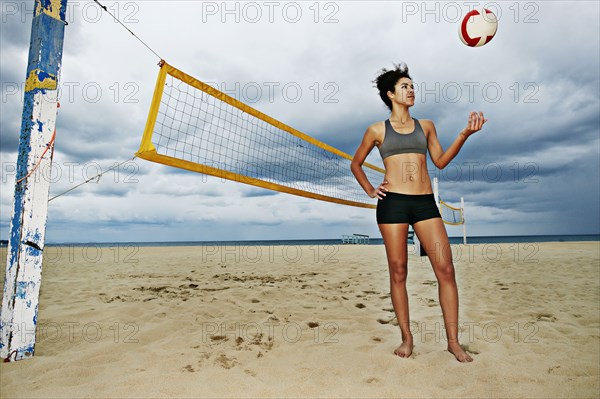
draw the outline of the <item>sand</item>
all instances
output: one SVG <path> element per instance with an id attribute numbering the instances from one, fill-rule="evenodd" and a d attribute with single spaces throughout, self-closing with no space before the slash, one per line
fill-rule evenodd
<path id="1" fill-rule="evenodd" d="M 461 341 L 475 359 L 471 364 L 461 364 L 447 351 L 435 278 L 428 260 L 410 255 L 408 284 L 415 349 L 412 357 L 404 360 L 392 354 L 400 339 L 389 296 L 387 266 L 383 246 L 347 245 L 332 246 L 196 247 L 48 247 L 45 254 L 36 349 L 34 359 L 0 364 L 1 397 L 105 397 L 261 397 L 574 398 L 598 398 L 600 390 L 600 246 L 599 242 L 456 245 L 453 249 L 460 296 Z"/>

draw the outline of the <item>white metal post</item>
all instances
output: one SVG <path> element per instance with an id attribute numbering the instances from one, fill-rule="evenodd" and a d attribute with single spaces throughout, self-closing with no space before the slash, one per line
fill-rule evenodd
<path id="1" fill-rule="evenodd" d="M 461 197 L 461 212 L 462 216 L 463 234 L 463 242 L 466 246 L 467 242 L 466 222 L 466 221 L 464 209 L 465 209 L 464 203 L 464 199 L 465 198 Z"/>

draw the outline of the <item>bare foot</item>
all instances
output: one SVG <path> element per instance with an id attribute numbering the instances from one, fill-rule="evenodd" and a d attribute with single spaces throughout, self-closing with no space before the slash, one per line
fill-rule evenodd
<path id="1" fill-rule="evenodd" d="M 397 348 L 394 350 L 394 354 L 402 358 L 407 358 L 411 356 L 413 348 L 415 347 L 413 345 L 412 340 L 407 340 L 403 341 L 401 345 Z"/>
<path id="2" fill-rule="evenodd" d="M 454 355 L 458 361 L 464 363 L 473 361 L 473 358 L 461 347 L 459 343 L 455 342 L 453 343 L 449 342 L 448 345 L 448 351 Z"/>

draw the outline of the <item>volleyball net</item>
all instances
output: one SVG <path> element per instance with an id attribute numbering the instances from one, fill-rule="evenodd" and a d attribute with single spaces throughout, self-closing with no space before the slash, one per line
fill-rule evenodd
<path id="1" fill-rule="evenodd" d="M 464 213 L 462 208 L 454 207 L 441 200 L 439 202 L 440 213 L 445 224 L 452 225 L 462 225 L 464 222 Z"/>
<path id="2" fill-rule="evenodd" d="M 309 198 L 365 208 L 376 208 L 374 202 L 357 183 L 350 169 L 352 156 L 303 133 L 263 113 L 162 61 L 149 114 L 140 147 L 136 155 L 140 158 L 174 167 L 210 175 L 268 189 Z M 383 181 L 385 170 L 365 162 L 364 169 L 370 181 Z"/>
<path id="3" fill-rule="evenodd" d="M 437 204 L 444 224 L 452 226 L 462 226 L 463 244 L 467 244 L 467 238 L 466 223 L 464 211 L 465 207 L 463 197 L 460 198 L 460 207 L 450 205 L 450 204 L 442 200 L 440 195 L 438 177 L 433 177 L 433 189 Z M 421 253 L 422 257 L 425 253 Z"/>

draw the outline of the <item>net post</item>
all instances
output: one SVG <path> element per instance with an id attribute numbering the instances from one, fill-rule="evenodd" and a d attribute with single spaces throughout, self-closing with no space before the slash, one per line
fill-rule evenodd
<path id="1" fill-rule="evenodd" d="M 57 0 L 49 1 L 35 0 L 25 86 L 13 208 L 7 252 L 7 258 L 0 324 L 0 357 L 10 362 L 32 357 L 34 352 L 42 262 L 45 238 L 50 180 L 41 174 L 52 165 L 52 151 L 48 151 L 51 145 L 56 123 L 58 103 L 58 83 L 62 59 L 64 32 L 66 24 L 66 14 L 67 0 Z"/>
<path id="2" fill-rule="evenodd" d="M 437 206 L 441 214 L 440 199 L 439 194 L 438 179 L 439 178 L 435 177 L 433 179 L 433 189 L 435 201 Z"/>
<path id="3" fill-rule="evenodd" d="M 421 256 L 421 247 L 420 242 L 417 236 L 416 232 L 413 231 L 413 238 L 414 254 Z"/>
<path id="4" fill-rule="evenodd" d="M 466 224 L 466 220 L 464 212 L 464 199 L 465 198 L 461 197 L 461 211 L 463 230 L 463 242 L 466 246 L 467 242 Z"/>

